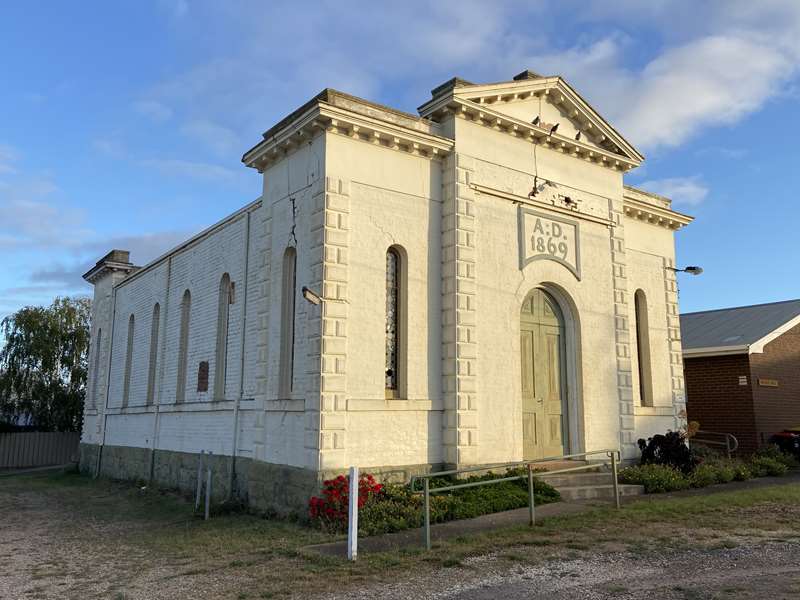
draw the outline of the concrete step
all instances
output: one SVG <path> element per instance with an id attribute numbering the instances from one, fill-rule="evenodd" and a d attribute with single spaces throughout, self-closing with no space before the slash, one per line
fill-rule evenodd
<path id="1" fill-rule="evenodd" d="M 568 501 L 602 499 L 613 499 L 613 487 L 610 483 L 606 485 L 580 485 L 558 486 L 557 488 L 561 495 L 563 501 Z M 634 496 L 644 494 L 644 487 L 639 485 L 620 484 L 618 487 L 620 496 Z"/>
<path id="2" fill-rule="evenodd" d="M 592 464 L 596 464 L 596 469 L 590 469 L 593 470 L 600 469 L 603 465 L 603 463 L 592 463 L 582 460 L 577 460 L 568 459 L 564 460 L 554 461 L 539 463 L 531 463 L 535 470 L 551 471 L 576 467 L 581 466 L 588 466 Z"/>
<path id="3" fill-rule="evenodd" d="M 610 485 L 612 480 L 612 476 L 610 471 L 596 471 L 592 472 L 584 472 L 549 475 L 541 473 L 535 476 L 555 487 L 574 486 Z"/>

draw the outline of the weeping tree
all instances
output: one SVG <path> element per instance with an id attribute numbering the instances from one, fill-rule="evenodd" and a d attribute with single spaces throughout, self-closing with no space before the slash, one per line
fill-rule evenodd
<path id="1" fill-rule="evenodd" d="M 0 419 L 9 422 L 25 422 L 42 431 L 79 431 L 81 427 L 86 384 L 89 338 L 90 300 L 84 297 L 72 298 L 59 298 L 48 307 L 25 307 L 0 321 L 0 331 L 5 339 L 0 352 Z"/>

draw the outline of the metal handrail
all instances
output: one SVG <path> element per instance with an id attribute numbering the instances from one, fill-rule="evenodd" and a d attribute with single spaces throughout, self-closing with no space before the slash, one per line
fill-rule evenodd
<path id="1" fill-rule="evenodd" d="M 732 458 L 732 453 L 738 449 L 739 445 L 738 439 L 733 434 L 721 432 L 715 432 L 703 430 L 697 430 L 690 440 L 700 444 L 719 446 L 724 447 L 728 458 Z M 702 435 L 722 436 L 724 437 L 724 441 L 710 439 L 703 439 Z M 697 439 L 699 435 L 700 439 Z"/>
<path id="2" fill-rule="evenodd" d="M 541 463 L 562 461 L 575 458 L 585 458 L 602 454 L 608 456 L 611 461 L 611 472 L 615 506 L 620 508 L 617 468 L 621 455 L 618 449 L 609 449 L 544 458 L 534 460 L 508 463 L 504 463 L 444 471 L 412 476 L 409 486 L 411 493 L 422 493 L 424 500 L 424 528 L 426 549 L 431 550 L 430 523 L 430 494 L 500 483 L 504 482 L 524 479 L 528 479 L 529 509 L 529 525 L 533 526 L 535 522 L 534 475 L 533 467 Z M 524 475 L 518 475 L 462 484 L 456 484 L 430 489 L 430 480 L 434 478 L 501 468 L 507 469 L 524 468 L 528 472 Z M 592 464 L 537 473 L 537 477 L 544 477 L 572 472 L 594 469 L 598 465 Z M 417 480 L 423 480 L 423 490 L 415 490 Z"/>

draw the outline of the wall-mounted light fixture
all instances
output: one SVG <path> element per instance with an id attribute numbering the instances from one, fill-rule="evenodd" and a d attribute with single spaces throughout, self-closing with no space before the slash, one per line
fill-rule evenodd
<path id="1" fill-rule="evenodd" d="M 303 285 L 302 290 L 302 294 L 305 300 L 312 304 L 316 305 L 320 305 L 322 302 L 322 298 L 317 294 L 307 287 Z"/>
<path id="2" fill-rule="evenodd" d="M 697 276 L 703 273 L 703 268 L 699 266 L 687 266 L 687 267 L 679 269 L 680 268 L 666 267 L 670 270 L 677 272 L 685 272 L 689 274 Z"/>

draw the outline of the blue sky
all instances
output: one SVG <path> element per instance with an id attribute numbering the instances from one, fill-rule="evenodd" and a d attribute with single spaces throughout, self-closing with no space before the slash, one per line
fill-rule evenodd
<path id="1" fill-rule="evenodd" d="M 800 2 L 778 0 L 706 2 L 616 0 L 612 2 L 364 2 L 167 1 L 2 3 L 0 16 L 0 318 L 26 304 L 48 303 L 56 295 L 90 292 L 79 275 L 111 247 L 131 249 L 134 262 L 143 263 L 258 196 L 261 185 L 257 173 L 241 165 L 240 157 L 270 125 L 327 85 L 412 112 L 429 97 L 429 90 L 454 75 L 476 82 L 503 81 L 525 68 L 564 77 L 647 156 L 644 165 L 626 177 L 629 183 L 674 197 L 674 209 L 697 216 L 695 222 L 676 236 L 679 264 L 701 264 L 706 272 L 700 277 L 681 276 L 681 309 L 687 311 L 800 297 L 799 190 L 800 160 L 795 141 L 800 135 Z"/>

